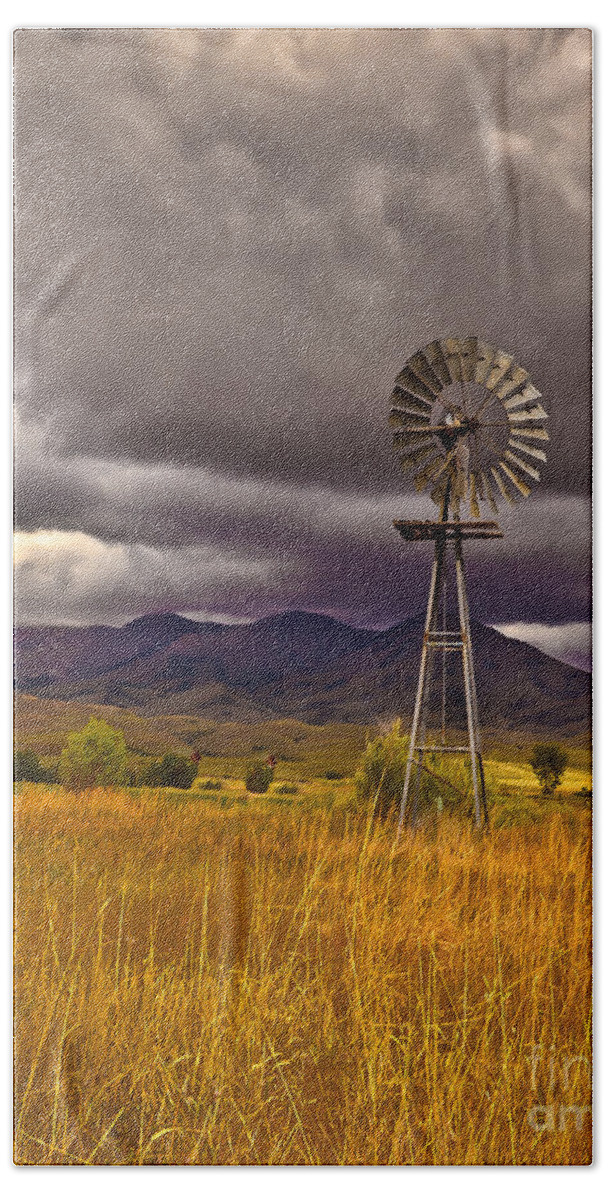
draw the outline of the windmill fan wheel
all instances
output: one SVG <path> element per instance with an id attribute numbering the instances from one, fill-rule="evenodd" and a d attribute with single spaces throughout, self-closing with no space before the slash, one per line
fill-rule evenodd
<path id="1" fill-rule="evenodd" d="M 546 424 L 548 415 L 539 402 L 542 394 L 534 387 L 526 370 L 515 363 L 513 356 L 475 337 L 438 339 L 410 357 L 395 381 L 389 420 L 403 470 L 413 476 L 414 485 L 419 492 L 429 489 L 433 501 L 443 507 L 447 504 L 459 519 L 461 505 L 468 504 L 473 519 L 480 519 L 480 503 L 488 504 L 495 513 L 500 497 L 511 504 L 530 493 L 532 484 L 540 480 L 540 465 L 547 461 L 543 444 L 549 440 Z"/>

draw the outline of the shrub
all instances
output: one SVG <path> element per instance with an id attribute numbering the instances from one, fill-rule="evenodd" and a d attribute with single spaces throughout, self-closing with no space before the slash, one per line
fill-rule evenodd
<path id="1" fill-rule="evenodd" d="M 138 772 L 133 786 L 146 787 L 158 786 L 158 777 L 160 765 L 160 760 L 153 760 L 143 764 Z"/>
<path id="2" fill-rule="evenodd" d="M 367 803 L 377 796 L 375 810 L 382 817 L 398 809 L 401 799 L 403 789 L 408 748 L 408 739 L 401 735 L 400 721 L 396 720 L 388 732 L 367 743 L 358 772 L 355 776 L 355 787 L 357 798 Z"/>
<path id="3" fill-rule="evenodd" d="M 565 750 L 558 743 L 544 743 L 535 745 L 532 750 L 530 763 L 545 795 L 549 795 L 554 792 L 556 788 L 561 781 L 568 762 L 568 756 Z"/>
<path id="4" fill-rule="evenodd" d="M 454 755 L 428 754 L 424 757 L 428 770 L 422 772 L 420 795 L 420 809 L 431 808 L 468 820 L 472 819 L 474 812 L 474 795 L 472 785 L 470 760 L 467 755 L 462 757 Z M 486 782 L 486 801 L 489 807 L 492 802 L 490 791 Z"/>
<path id="5" fill-rule="evenodd" d="M 222 780 L 215 780 L 209 779 L 198 784 L 201 790 L 215 790 L 219 791 L 222 787 Z"/>
<path id="6" fill-rule="evenodd" d="M 61 755 L 59 765 L 59 781 L 67 787 L 79 791 L 98 786 L 104 787 L 125 784 L 127 777 L 127 748 L 123 732 L 114 729 L 104 721 L 92 717 L 81 731 L 70 734 Z"/>
<path id="7" fill-rule="evenodd" d="M 341 780 L 345 778 L 345 776 L 343 772 L 335 770 L 328 770 L 325 774 L 325 778 L 328 780 Z"/>
<path id="8" fill-rule="evenodd" d="M 396 720 L 389 732 L 368 743 L 360 767 L 355 776 L 356 799 L 369 803 L 377 793 L 375 812 L 384 817 L 397 812 L 401 803 L 409 743 L 407 737 L 401 734 L 400 722 Z M 469 819 L 473 811 L 473 799 L 469 761 L 428 752 L 424 758 L 424 768 L 421 773 L 418 800 L 418 816 L 436 814 L 444 810 L 449 814 Z M 416 783 L 416 770 L 411 778 L 409 799 L 411 803 Z"/>
<path id="9" fill-rule="evenodd" d="M 43 783 L 56 783 L 58 779 L 56 769 L 43 767 L 37 754 L 31 750 L 17 750 L 14 755 L 14 780 Z"/>
<path id="10" fill-rule="evenodd" d="M 273 779 L 274 773 L 274 769 L 267 764 L 261 761 L 257 761 L 249 767 L 245 780 L 245 785 L 248 791 L 255 794 L 259 794 L 266 793 Z"/>
<path id="11" fill-rule="evenodd" d="M 42 780 L 40 781 L 50 784 L 59 784 L 59 777 L 58 768 L 59 764 L 58 760 L 55 764 L 45 767 L 41 765 Z"/>
<path id="12" fill-rule="evenodd" d="M 154 762 L 145 769 L 141 781 L 149 786 L 171 788 L 186 790 L 190 788 L 197 774 L 198 769 L 197 764 L 189 758 L 172 753 L 168 753 L 163 756 L 162 760 Z"/>

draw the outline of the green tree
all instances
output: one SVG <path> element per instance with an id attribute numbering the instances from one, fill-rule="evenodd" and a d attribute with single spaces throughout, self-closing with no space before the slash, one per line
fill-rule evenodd
<path id="1" fill-rule="evenodd" d="M 389 731 L 368 742 L 363 755 L 359 769 L 355 776 L 355 786 L 358 799 L 367 803 L 377 796 L 375 810 L 378 815 L 385 816 L 399 809 L 404 783 L 409 740 L 401 734 L 401 722 L 396 720 Z"/>
<path id="2" fill-rule="evenodd" d="M 149 786 L 176 788 L 186 790 L 190 788 L 198 772 L 198 764 L 191 759 L 171 753 L 166 753 L 161 760 L 151 763 L 143 772 L 141 782 Z"/>
<path id="3" fill-rule="evenodd" d="M 245 786 L 250 793 L 258 794 L 262 794 L 267 792 L 274 776 L 274 769 L 268 764 L 260 760 L 250 765 L 248 769 L 245 780 Z"/>
<path id="4" fill-rule="evenodd" d="M 50 768 L 45 768 L 41 763 L 37 754 L 31 750 L 17 750 L 14 755 L 14 781 L 43 782 L 57 782 L 56 773 Z"/>
<path id="5" fill-rule="evenodd" d="M 80 731 L 70 734 L 60 758 L 59 767 L 59 779 L 64 786 L 79 791 L 98 786 L 107 786 L 124 784 L 127 779 L 127 748 L 123 732 L 114 729 L 104 721 L 92 717 L 86 726 Z"/>
<path id="6" fill-rule="evenodd" d="M 561 781 L 568 762 L 568 755 L 562 746 L 556 743 L 535 744 L 532 750 L 530 763 L 545 795 L 552 794 Z"/>

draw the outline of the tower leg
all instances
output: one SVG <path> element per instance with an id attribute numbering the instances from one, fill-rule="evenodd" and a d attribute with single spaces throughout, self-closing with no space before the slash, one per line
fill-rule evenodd
<path id="1" fill-rule="evenodd" d="M 478 711 L 472 652 L 469 612 L 461 542 L 458 538 L 455 544 L 455 561 L 458 601 L 461 630 L 463 671 L 471 769 L 474 803 L 475 826 L 480 829 L 482 822 L 482 808 L 484 823 L 488 823 L 487 805 L 481 751 Z"/>
<path id="2" fill-rule="evenodd" d="M 487 830 L 489 826 L 489 819 L 485 781 L 485 776 L 481 751 L 479 751 L 478 754 L 479 776 L 481 784 L 481 793 L 483 812 L 484 826 Z"/>
<path id="3" fill-rule="evenodd" d="M 400 809 L 397 838 L 399 838 L 404 822 L 408 802 L 414 758 L 418 757 L 415 790 L 410 820 L 413 825 L 416 821 L 423 756 L 424 752 L 422 748 L 426 734 L 427 711 L 432 677 L 433 660 L 428 635 L 436 626 L 437 612 L 445 562 L 445 542 L 442 538 L 436 540 L 435 553 L 431 578 L 416 699 L 411 729 L 405 777 Z"/>

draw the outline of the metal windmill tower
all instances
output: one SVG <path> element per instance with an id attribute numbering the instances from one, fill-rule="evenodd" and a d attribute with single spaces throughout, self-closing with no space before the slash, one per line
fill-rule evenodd
<path id="1" fill-rule="evenodd" d="M 435 546 L 417 690 L 399 821 L 399 833 L 409 811 L 410 824 L 416 824 L 422 771 L 428 769 L 424 761 L 426 753 L 465 754 L 470 762 L 476 828 L 488 823 L 488 817 L 462 543 L 466 540 L 502 538 L 503 534 L 494 520 L 481 520 L 480 504 L 487 504 L 496 515 L 498 497 L 510 504 L 530 494 L 530 483 L 540 481 L 539 465 L 547 460 L 540 443 L 548 441 L 545 412 L 527 371 L 516 364 L 512 356 L 474 337 L 435 340 L 409 359 L 395 381 L 389 420 L 404 472 L 412 473 L 417 491 L 428 490 L 439 511 L 437 521 L 394 521 L 394 525 L 406 541 L 433 541 Z M 461 655 L 467 727 L 467 745 L 449 743 L 446 739 L 446 654 L 456 651 Z M 437 654 L 442 656 L 441 732 L 427 744 L 433 671 Z M 449 550 L 453 555 L 459 628 L 447 630 L 446 605 Z M 473 520 L 461 520 L 461 507 L 467 504 Z"/>

